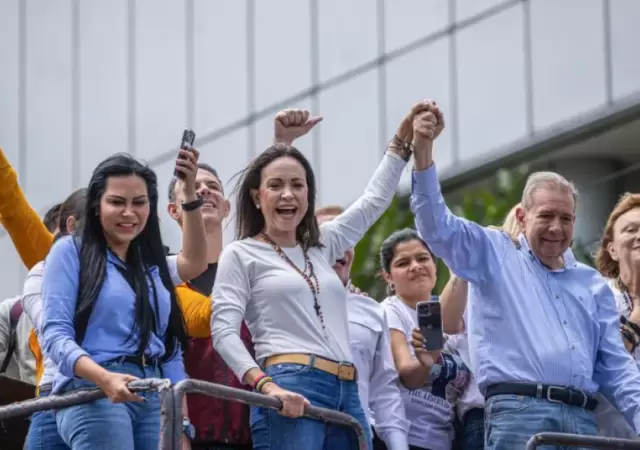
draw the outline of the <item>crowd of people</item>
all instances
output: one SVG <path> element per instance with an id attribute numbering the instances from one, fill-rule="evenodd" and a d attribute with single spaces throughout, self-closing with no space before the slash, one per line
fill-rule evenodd
<path id="1" fill-rule="evenodd" d="M 231 208 L 216 169 L 202 162 L 197 150 L 187 147 L 179 149 L 170 186 L 159 186 L 154 171 L 128 154 L 115 154 L 97 165 L 86 188 L 77 189 L 40 219 L 20 188 L 15 170 L 0 150 L 0 220 L 29 272 L 22 293 L 0 303 L 0 360 L 3 374 L 34 384 L 36 398 L 100 387 L 107 399 L 32 415 L 25 448 L 29 450 L 156 450 L 160 437 L 160 400 L 157 392 L 132 393 L 127 384 L 139 378 L 167 378 L 174 384 L 188 377 L 262 393 L 282 401 L 281 411 L 198 395 L 188 395 L 183 422 L 183 449 L 336 450 L 356 448 L 356 437 L 349 428 L 303 417 L 306 404 L 351 414 L 364 427 L 370 450 L 521 449 L 536 432 L 554 432 L 636 438 L 640 430 L 640 255 L 640 194 L 626 194 L 615 207 L 605 227 L 595 270 L 577 261 L 571 249 L 577 193 L 572 183 L 554 172 L 536 172 L 528 178 L 520 204 L 514 206 L 501 227 L 483 227 L 451 213 L 439 188 L 434 143 L 444 128 L 444 116 L 436 103 L 427 99 L 414 105 L 399 125 L 362 196 L 346 208 L 336 205 L 316 205 L 317 185 L 311 164 L 292 144 L 322 121 L 303 110 L 283 110 L 274 119 L 274 144 L 256 157 L 241 173 L 235 192 L 236 240 L 223 248 L 223 223 Z M 349 281 L 355 245 L 390 205 L 403 172 L 413 157 L 411 204 L 417 229 L 396 230 L 379 248 L 381 274 L 388 286 L 388 298 L 372 299 Z M 445 345 L 434 351 L 418 328 L 417 303 L 439 301 Z M 164 247 L 158 221 L 167 213 L 182 229 L 182 244 L 177 254 Z M 437 279 L 436 258 L 441 258 L 453 274 L 440 297 L 432 294 Z M 168 187 L 168 212 L 158 211 L 158 197 Z"/>

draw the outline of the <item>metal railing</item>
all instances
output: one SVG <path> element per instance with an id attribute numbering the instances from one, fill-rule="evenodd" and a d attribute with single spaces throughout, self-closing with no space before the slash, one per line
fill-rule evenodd
<path id="1" fill-rule="evenodd" d="M 182 381 L 172 387 L 170 381 L 166 379 L 147 379 L 133 381 L 127 385 L 132 392 L 145 392 L 154 391 L 160 393 L 162 402 L 161 415 L 161 432 L 159 450 L 181 449 L 183 406 L 186 393 L 195 393 L 240 402 L 245 404 L 265 407 L 280 410 L 282 405 L 278 399 L 261 394 L 203 381 L 190 379 Z M 92 389 L 83 389 L 61 395 L 55 395 L 13 403 L 0 407 L 0 420 L 30 415 L 35 412 L 63 408 L 94 401 L 106 397 L 103 391 L 97 388 Z M 359 450 L 367 450 L 367 440 L 365 431 L 356 419 L 349 415 L 338 411 L 306 405 L 303 417 L 352 428 L 356 437 Z"/>
<path id="2" fill-rule="evenodd" d="M 640 450 L 640 440 L 635 440 L 582 435 L 563 433 L 558 433 L 546 432 L 536 434 L 530 438 L 526 445 L 526 450 L 534 450 L 543 445 L 559 445 L 573 447 L 583 447 L 601 449 Z"/>
<path id="3" fill-rule="evenodd" d="M 161 418 L 161 435 L 160 450 L 166 450 L 179 449 L 182 432 L 183 403 L 186 393 L 195 393 L 240 402 L 246 404 L 281 410 L 282 404 L 278 399 L 261 394 L 194 379 L 187 379 L 176 384 L 164 397 Z M 348 414 L 329 409 L 310 406 L 305 406 L 303 417 L 352 428 L 356 436 L 359 450 L 367 450 L 368 446 L 365 431 L 357 420 Z"/>

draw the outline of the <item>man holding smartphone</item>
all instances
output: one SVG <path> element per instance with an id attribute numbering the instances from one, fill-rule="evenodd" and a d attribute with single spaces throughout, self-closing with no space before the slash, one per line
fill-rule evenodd
<path id="1" fill-rule="evenodd" d="M 432 155 L 433 141 L 444 128 L 443 116 L 434 102 L 429 102 L 429 110 L 414 119 L 414 164 L 411 201 L 417 227 L 422 237 L 453 272 L 470 283 L 468 334 L 471 360 L 480 390 L 486 399 L 485 414 L 486 419 L 485 442 L 489 450 L 522 448 L 533 435 L 542 432 L 557 432 L 596 436 L 597 429 L 593 412 L 596 405 L 595 394 L 599 389 L 618 408 L 640 434 L 640 373 L 620 339 L 620 325 L 615 301 L 605 279 L 593 269 L 578 262 L 570 248 L 573 237 L 577 193 L 572 184 L 559 175 L 551 172 L 534 173 L 528 178 L 516 216 L 522 231 L 517 249 L 506 232 L 484 227 L 456 216 L 447 208 L 441 192 Z"/>

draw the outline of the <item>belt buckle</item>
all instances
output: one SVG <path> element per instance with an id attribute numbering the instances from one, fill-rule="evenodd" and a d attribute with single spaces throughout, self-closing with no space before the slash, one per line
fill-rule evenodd
<path id="1" fill-rule="evenodd" d="M 557 391 L 563 391 L 567 388 L 555 386 L 549 386 L 547 389 L 546 397 L 547 401 L 555 403 L 564 403 L 563 401 L 556 399 L 552 398 L 552 393 L 554 390 Z"/>
<path id="2" fill-rule="evenodd" d="M 355 380 L 355 366 L 350 363 L 344 363 L 340 362 L 342 363 L 338 363 L 338 377 L 340 380 L 351 381 Z"/>

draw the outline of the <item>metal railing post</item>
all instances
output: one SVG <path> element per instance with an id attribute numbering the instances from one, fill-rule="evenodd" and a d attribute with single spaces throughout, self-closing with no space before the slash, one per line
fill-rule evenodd
<path id="1" fill-rule="evenodd" d="M 32 399 L 14 403 L 8 405 L 0 406 L 0 420 L 5 419 L 30 415 L 35 412 L 63 408 L 90 402 L 107 397 L 103 391 L 98 388 L 87 388 L 60 395 L 52 395 L 47 397 Z M 158 391 L 162 394 L 171 391 L 171 381 L 167 379 L 148 378 L 148 379 L 133 381 L 127 385 L 132 392 L 141 392 Z"/>
<path id="2" fill-rule="evenodd" d="M 243 403 L 280 410 L 282 405 L 278 399 L 261 394 L 194 379 L 186 379 L 176 384 L 173 388 L 173 417 L 167 414 L 160 416 L 163 422 L 160 428 L 164 431 L 163 437 L 168 435 L 167 427 L 171 424 L 172 432 L 172 447 L 161 447 L 161 450 L 172 450 L 179 449 L 182 432 L 183 403 L 186 393 L 196 393 Z M 349 427 L 354 430 L 358 443 L 358 450 L 367 450 L 367 440 L 365 431 L 358 421 L 352 416 L 338 411 L 306 405 L 304 417 Z"/>
<path id="3" fill-rule="evenodd" d="M 543 432 L 535 435 L 530 438 L 526 445 L 526 450 L 536 450 L 538 446 L 545 445 L 559 445 L 573 447 L 586 447 L 603 449 L 636 450 L 640 450 L 640 440 L 635 440 L 582 435 L 563 433 Z"/>

